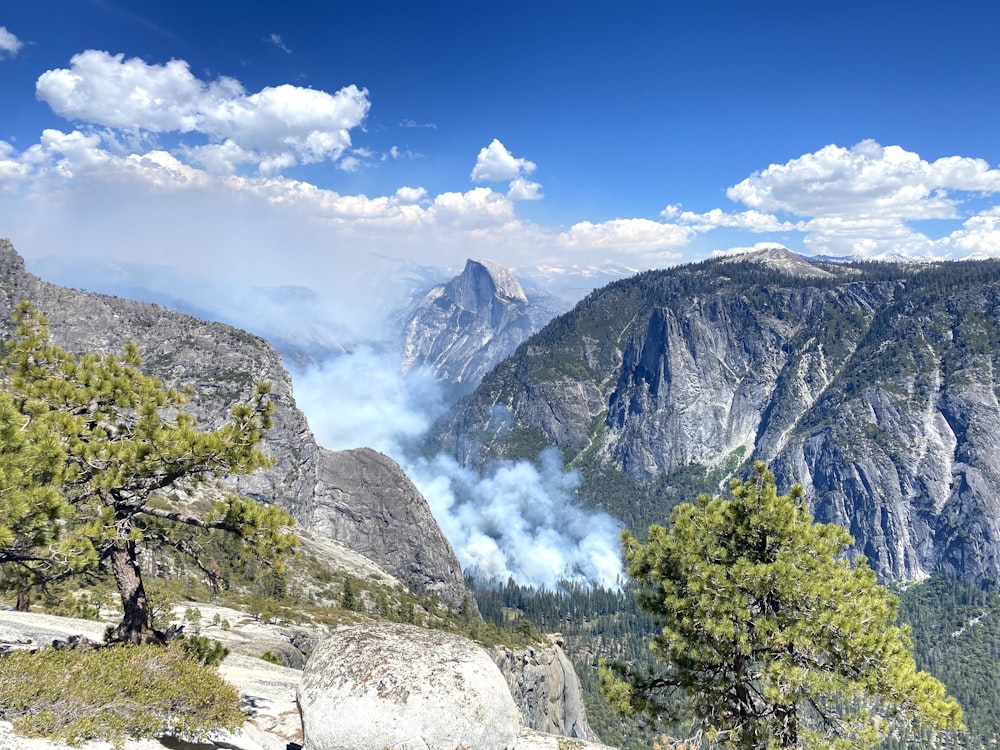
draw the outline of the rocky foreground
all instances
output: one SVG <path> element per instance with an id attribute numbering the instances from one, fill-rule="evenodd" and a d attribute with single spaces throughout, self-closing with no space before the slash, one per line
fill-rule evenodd
<path id="1" fill-rule="evenodd" d="M 542 733 L 526 726 L 524 700 L 515 702 L 511 685 L 531 694 L 532 721 L 562 731 L 594 737 L 578 704 L 570 699 L 570 712 L 558 708 L 567 698 L 555 692 L 579 690 L 575 682 L 553 681 L 545 674 L 548 667 L 561 671 L 565 657 L 557 646 L 520 652 L 505 650 L 491 655 L 474 643 L 453 634 L 380 621 L 365 621 L 337 629 L 328 634 L 257 622 L 237 610 L 198 604 L 201 621 L 194 624 L 201 632 L 231 649 L 219 672 L 240 691 L 247 720 L 239 733 L 218 732 L 192 746 L 169 737 L 158 741 L 128 741 L 127 750 L 195 749 L 284 750 L 303 747 L 307 750 L 455 750 L 456 746 L 479 750 L 600 750 L 607 747 L 585 738 Z M 4 610 L 0 614 L 0 652 L 15 648 L 34 648 L 77 635 L 101 642 L 107 623 Z M 45 740 L 14 735 L 10 724 L 0 722 L 0 750 L 54 750 L 66 747 Z M 295 663 L 297 652 L 302 658 L 302 669 L 270 663 L 258 657 L 269 650 L 284 661 Z M 502 671 L 495 661 L 514 663 L 518 669 Z M 88 743 L 90 750 L 110 748 L 110 743 Z M 179 622 L 187 607 L 178 607 L 174 614 Z M 212 621 L 232 623 L 227 630 Z"/>

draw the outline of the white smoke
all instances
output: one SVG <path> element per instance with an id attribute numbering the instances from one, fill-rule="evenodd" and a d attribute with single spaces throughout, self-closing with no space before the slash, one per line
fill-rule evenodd
<path id="1" fill-rule="evenodd" d="M 407 464 L 406 471 L 428 501 L 435 516 L 453 546 L 464 569 L 474 571 L 479 578 L 504 582 L 511 577 L 519 584 L 555 590 L 563 579 L 611 588 L 618 586 L 622 575 L 618 538 L 620 524 L 608 514 L 584 509 L 576 502 L 575 493 L 580 484 L 579 471 L 565 471 L 558 450 L 549 447 L 539 455 L 540 468 L 527 461 L 503 463 L 483 478 L 457 464 L 452 457 L 442 454 L 430 460 L 420 459 Z"/>
<path id="2" fill-rule="evenodd" d="M 296 403 L 306 415 L 318 443 L 331 450 L 344 450 L 361 447 L 369 447 L 391 456 L 401 464 L 408 447 L 425 434 L 434 418 L 444 409 L 440 385 L 429 372 L 416 370 L 404 377 L 396 357 L 370 346 L 364 345 L 293 375 Z"/>
<path id="3" fill-rule="evenodd" d="M 539 466 L 527 461 L 501 463 L 481 477 L 443 453 L 431 459 L 419 456 L 411 449 L 445 408 L 441 385 L 427 372 L 417 371 L 404 376 L 394 355 L 364 346 L 294 376 L 296 401 L 307 417 L 319 444 L 334 450 L 368 446 L 395 458 L 427 500 L 436 519 L 450 541 L 464 569 L 480 577 L 505 582 L 511 577 L 520 585 L 556 589 L 563 580 L 615 588 L 623 577 L 618 539 L 620 524 L 608 514 L 584 509 L 578 501 L 579 471 L 566 471 L 556 448 L 546 449 L 539 457 Z"/>

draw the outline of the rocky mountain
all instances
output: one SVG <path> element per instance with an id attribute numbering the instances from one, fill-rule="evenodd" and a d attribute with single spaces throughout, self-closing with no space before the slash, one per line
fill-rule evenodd
<path id="1" fill-rule="evenodd" d="M 469 596 L 458 561 L 421 496 L 394 462 L 373 452 L 340 454 L 318 447 L 303 414 L 296 407 L 290 378 L 279 355 L 264 339 L 221 323 L 210 323 L 154 305 L 54 286 L 25 271 L 23 260 L 8 240 L 0 240 L 0 338 L 11 335 L 11 314 L 20 300 L 32 300 L 48 317 L 54 341 L 70 351 L 119 352 L 126 342 L 135 342 L 144 360 L 144 369 L 173 386 L 194 389 L 187 408 L 203 424 L 211 428 L 223 422 L 232 403 L 249 396 L 258 380 L 270 381 L 276 410 L 273 428 L 267 432 L 262 449 L 275 459 L 274 467 L 230 480 L 231 486 L 242 494 L 286 507 L 306 530 L 316 530 L 348 545 L 367 539 L 363 553 L 398 579 L 435 592 L 450 605 L 460 608 Z M 385 493 L 376 503 L 372 498 L 372 476 L 379 488 L 404 487 L 406 491 Z M 364 466 L 353 467 L 353 461 L 363 459 Z"/>
<path id="2" fill-rule="evenodd" d="M 436 426 L 430 443 L 455 455 L 466 465 L 481 466 L 497 458 L 532 458 L 544 445 L 553 444 L 588 478 L 581 493 L 590 503 L 614 510 L 627 497 L 629 518 L 639 524 L 662 521 L 677 497 L 677 489 L 694 468 L 715 469 L 716 481 L 742 462 L 760 458 L 770 463 L 782 484 L 804 483 L 818 520 L 844 524 L 882 579 L 913 580 L 941 571 L 983 580 L 1000 578 L 1000 421 L 1000 263 L 993 261 L 907 265 L 876 263 L 815 263 L 780 248 L 636 275 L 596 291 L 524 343 Z"/>
<path id="3" fill-rule="evenodd" d="M 403 371 L 408 372 L 420 366 L 430 367 L 439 381 L 454 385 L 459 392 L 471 390 L 484 375 L 555 314 L 554 301 L 538 292 L 529 297 L 511 271 L 489 261 L 468 260 L 463 272 L 445 284 L 437 285 L 400 317 Z"/>
<path id="4" fill-rule="evenodd" d="M 384 569 L 416 590 L 426 590 L 456 607 L 476 607 L 475 602 L 466 587 L 461 569 L 447 540 L 437 524 L 424 498 L 395 462 L 374 450 L 363 448 L 337 452 L 321 450 L 319 477 L 313 504 L 306 522 L 311 530 L 340 541 L 353 550 L 373 560 L 378 560 Z M 410 532 L 417 528 L 422 530 L 419 535 Z"/>

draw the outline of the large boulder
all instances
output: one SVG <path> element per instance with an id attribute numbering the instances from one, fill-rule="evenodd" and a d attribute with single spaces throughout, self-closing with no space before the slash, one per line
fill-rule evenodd
<path id="1" fill-rule="evenodd" d="M 371 621 L 338 629 L 319 645 L 307 663 L 297 694 L 302 720 L 305 750 L 454 750 L 459 747 L 480 750 L 511 750 L 517 741 L 521 719 L 503 676 L 485 651 L 468 640 L 452 634 L 395 623 Z"/>

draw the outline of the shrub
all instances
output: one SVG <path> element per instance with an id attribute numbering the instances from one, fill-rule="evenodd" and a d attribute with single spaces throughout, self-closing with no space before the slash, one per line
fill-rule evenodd
<path id="1" fill-rule="evenodd" d="M 86 652 L 45 649 L 34 653 L 19 651 L 0 658 L 0 717 L 13 723 L 16 732 L 76 744 L 91 740 L 108 740 L 119 746 L 126 740 L 173 736 L 195 739 L 218 727 L 234 731 L 244 722 L 237 689 L 223 680 L 215 670 L 194 662 L 179 647 L 135 646 L 116 646 Z"/>
<path id="2" fill-rule="evenodd" d="M 188 658 L 204 666 L 211 667 L 218 667 L 229 653 L 228 649 L 220 643 L 200 635 L 183 636 L 179 641 L 180 647 Z"/>
<path id="3" fill-rule="evenodd" d="M 281 659 L 274 651 L 270 650 L 266 650 L 261 654 L 259 658 L 267 662 L 278 665 L 282 665 Z"/>

